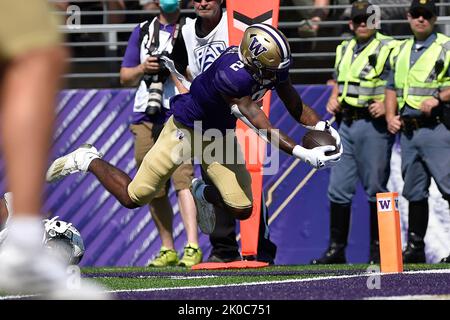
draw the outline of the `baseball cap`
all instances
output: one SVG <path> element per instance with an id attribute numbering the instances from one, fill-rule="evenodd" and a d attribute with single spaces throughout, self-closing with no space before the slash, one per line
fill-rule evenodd
<path id="1" fill-rule="evenodd" d="M 371 5 L 372 4 L 367 1 L 357 1 L 352 4 L 351 15 L 350 17 L 352 20 L 357 17 L 364 16 L 369 16 L 369 12 L 368 9 Z"/>
<path id="2" fill-rule="evenodd" d="M 420 9 L 427 11 L 431 13 L 435 16 L 437 15 L 437 9 L 434 0 L 412 0 L 409 12 L 413 12 Z"/>

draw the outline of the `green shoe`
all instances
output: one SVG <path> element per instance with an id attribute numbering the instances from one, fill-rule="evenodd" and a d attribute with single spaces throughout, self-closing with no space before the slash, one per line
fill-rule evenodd
<path id="1" fill-rule="evenodd" d="M 158 255 L 148 266 L 151 267 L 160 267 L 173 266 L 177 265 L 179 261 L 177 253 L 175 250 L 166 248 L 167 247 L 162 246 Z"/>
<path id="2" fill-rule="evenodd" d="M 192 266 L 202 262 L 203 255 L 201 250 L 198 246 L 198 245 L 191 244 L 187 244 L 184 248 L 184 253 L 183 258 L 179 261 L 178 266 L 188 267 L 192 267 Z"/>

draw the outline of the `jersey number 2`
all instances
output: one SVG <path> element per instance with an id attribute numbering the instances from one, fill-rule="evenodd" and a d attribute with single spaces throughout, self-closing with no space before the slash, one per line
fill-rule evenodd
<path id="1" fill-rule="evenodd" d="M 244 67 L 244 63 L 240 61 L 237 61 L 237 62 L 231 65 L 230 68 L 235 71 L 239 71 L 238 70 L 243 68 Z"/>

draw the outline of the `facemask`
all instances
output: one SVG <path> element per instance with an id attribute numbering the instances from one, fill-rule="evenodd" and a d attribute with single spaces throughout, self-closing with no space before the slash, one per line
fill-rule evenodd
<path id="1" fill-rule="evenodd" d="M 159 5 L 162 11 L 168 13 L 172 13 L 176 11 L 179 7 L 179 1 L 177 0 L 160 0 Z"/>

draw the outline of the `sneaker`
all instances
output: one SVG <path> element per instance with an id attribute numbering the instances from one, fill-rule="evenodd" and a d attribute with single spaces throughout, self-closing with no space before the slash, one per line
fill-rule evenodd
<path id="1" fill-rule="evenodd" d="M 205 185 L 204 181 L 198 178 L 194 178 L 192 181 L 192 190 L 191 190 L 197 209 L 197 222 L 199 227 L 202 232 L 206 234 L 210 234 L 214 231 L 216 220 L 214 209 L 212 204 L 205 200 L 201 198 L 196 198 L 196 191 L 200 186 Z"/>
<path id="2" fill-rule="evenodd" d="M 163 246 L 162 246 L 158 255 L 148 266 L 151 267 L 158 267 L 175 266 L 178 264 L 179 260 L 177 252 L 173 249 L 169 249 Z"/>
<path id="3" fill-rule="evenodd" d="M 106 289 L 95 283 L 79 277 L 78 269 L 71 270 L 68 266 L 54 256 L 49 254 L 47 250 L 42 246 L 36 246 L 32 248 L 21 247 L 6 242 L 0 253 L 0 292 L 8 294 L 27 295 L 26 298 L 66 300 L 106 300 L 111 298 Z M 72 265 L 70 268 L 77 268 Z"/>
<path id="4" fill-rule="evenodd" d="M 203 255 L 201 250 L 198 245 L 191 244 L 187 244 L 184 248 L 184 254 L 181 260 L 179 261 L 178 266 L 189 267 L 191 267 L 202 262 Z"/>
<path id="5" fill-rule="evenodd" d="M 52 182 L 57 180 L 70 174 L 77 172 L 86 172 L 92 160 L 102 157 L 102 154 L 98 152 L 96 148 L 89 144 L 82 144 L 79 148 L 72 152 L 53 161 L 47 172 L 46 177 L 47 182 Z"/>

